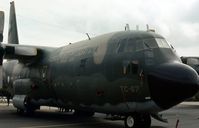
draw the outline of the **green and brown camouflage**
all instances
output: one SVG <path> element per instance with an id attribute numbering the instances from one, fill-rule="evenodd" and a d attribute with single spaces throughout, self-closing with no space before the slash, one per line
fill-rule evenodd
<path id="1" fill-rule="evenodd" d="M 99 112 L 114 115 L 125 116 L 125 127 L 134 127 L 138 125 L 142 127 L 150 127 L 150 116 L 159 112 L 170 108 L 178 104 L 188 98 L 193 96 L 198 90 L 198 77 L 196 71 L 189 66 L 182 63 L 180 58 L 176 54 L 167 42 L 161 35 L 148 31 L 121 31 L 102 35 L 86 40 L 67 45 L 59 48 L 55 48 L 36 46 L 28 46 L 16 44 L 16 41 L 1 45 L 3 58 L 8 60 L 3 63 L 3 87 L 13 98 L 13 104 L 18 110 L 33 111 L 43 105 L 48 106 L 62 107 L 86 114 L 87 113 Z M 18 29 L 9 29 L 14 31 L 8 36 L 14 40 Z M 131 126 L 131 117 L 133 117 L 136 123 Z M 16 21 L 16 18 L 10 17 L 10 20 Z M 15 24 L 16 22 L 9 22 Z"/>

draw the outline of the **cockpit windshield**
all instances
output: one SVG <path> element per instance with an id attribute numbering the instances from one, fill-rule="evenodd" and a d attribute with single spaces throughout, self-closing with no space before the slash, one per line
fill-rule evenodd
<path id="1" fill-rule="evenodd" d="M 157 43 L 160 48 L 170 48 L 170 46 L 165 39 L 159 38 L 155 38 L 155 39 Z"/>
<path id="2" fill-rule="evenodd" d="M 170 48 L 169 44 L 167 43 L 165 39 L 159 38 L 153 38 L 151 39 L 146 39 L 142 41 L 144 45 L 144 49 L 151 48 Z"/>
<path id="3" fill-rule="evenodd" d="M 119 41 L 117 52 L 119 53 L 122 52 L 128 52 L 139 51 L 147 49 L 160 48 L 171 48 L 170 46 L 165 39 L 161 38 L 151 38 L 147 39 L 124 39 Z"/>
<path id="4" fill-rule="evenodd" d="M 146 49 L 151 48 L 149 49 L 153 48 L 157 48 L 158 46 L 155 40 L 156 39 L 144 39 L 143 41 L 142 39 L 143 46 L 144 44 L 144 49 Z"/>

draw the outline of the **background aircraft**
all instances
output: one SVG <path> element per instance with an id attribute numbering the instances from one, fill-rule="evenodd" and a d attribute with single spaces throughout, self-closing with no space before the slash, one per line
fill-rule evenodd
<path id="1" fill-rule="evenodd" d="M 188 65 L 192 67 L 194 69 L 195 69 L 198 74 L 199 74 L 199 57 L 194 57 L 188 56 L 190 57 L 183 57 L 185 56 L 181 57 L 181 59 L 183 63 Z M 199 92 L 192 98 L 190 99 L 192 100 L 199 100 Z"/>
<path id="2" fill-rule="evenodd" d="M 13 99 L 13 104 L 19 112 L 31 113 L 42 106 L 42 105 L 60 107 L 67 109 L 74 109 L 76 115 L 92 116 L 95 112 L 99 112 L 124 117 L 125 127 L 128 128 L 136 127 L 147 128 L 151 126 L 151 115 L 155 115 L 159 112 L 170 108 L 174 106 L 188 98 L 193 96 L 198 90 L 198 76 L 195 70 L 188 66 L 182 63 L 180 59 L 162 36 L 149 30 L 145 31 L 125 31 L 109 33 L 86 40 L 58 48 L 19 45 L 18 39 L 16 19 L 14 6 L 14 2 L 11 2 L 8 39 L 8 44 L 1 44 L 1 65 L 3 59 L 8 59 L 3 64 L 3 68 L 1 72 L 3 75 L 3 83 L 1 86 L 2 90 Z M 2 28 L 0 37 L 2 38 L 3 32 Z M 3 20 L 3 13 L 1 17 Z"/>
<path id="3" fill-rule="evenodd" d="M 183 63 L 188 65 L 192 67 L 194 69 L 195 69 L 198 74 L 199 74 L 199 57 L 181 57 L 181 59 Z"/>

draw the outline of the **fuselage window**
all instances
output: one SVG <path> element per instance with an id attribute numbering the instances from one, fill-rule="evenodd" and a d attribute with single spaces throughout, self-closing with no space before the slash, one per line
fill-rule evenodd
<path id="1" fill-rule="evenodd" d="M 119 41 L 118 48 L 117 52 L 119 53 L 124 52 L 131 52 L 135 51 L 136 46 L 135 45 L 135 40 L 133 39 L 123 39 Z"/>
<path id="2" fill-rule="evenodd" d="M 119 53 L 124 52 L 126 44 L 127 44 L 127 39 L 123 39 L 119 41 L 118 48 L 117 52 Z"/>
<path id="3" fill-rule="evenodd" d="M 138 64 L 133 63 L 131 64 L 132 66 L 132 72 L 133 74 L 137 74 L 138 72 Z"/>
<path id="4" fill-rule="evenodd" d="M 131 61 L 133 62 L 128 62 L 128 64 L 123 67 L 123 74 L 128 75 L 126 74 L 130 75 L 133 74 L 137 74 L 138 72 L 139 65 L 138 61 Z"/>
<path id="5" fill-rule="evenodd" d="M 125 69 L 125 74 L 137 74 L 138 72 L 138 64 L 131 63 L 129 64 L 128 65 Z"/>
<path id="6" fill-rule="evenodd" d="M 126 47 L 125 48 L 125 52 L 134 52 L 136 48 L 135 44 L 135 40 L 133 39 L 129 39 Z"/>
<path id="7" fill-rule="evenodd" d="M 89 59 L 87 58 L 83 58 L 85 59 L 81 59 L 80 62 L 80 66 L 81 68 L 85 68 L 87 60 Z"/>
<path id="8" fill-rule="evenodd" d="M 137 40 L 136 43 L 136 51 L 139 51 L 144 49 L 143 42 L 142 40 Z"/>

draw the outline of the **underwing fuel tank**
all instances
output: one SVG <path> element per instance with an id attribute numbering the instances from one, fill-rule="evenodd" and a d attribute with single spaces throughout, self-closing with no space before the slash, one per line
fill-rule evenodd
<path id="1" fill-rule="evenodd" d="M 148 78 L 149 86 L 151 94 L 151 98 L 155 101 L 158 106 L 164 109 L 167 109 L 173 106 L 174 106 L 192 96 L 198 91 L 198 77 L 196 71 L 190 67 L 184 64 L 180 63 L 166 63 L 156 67 L 149 75 Z"/>

